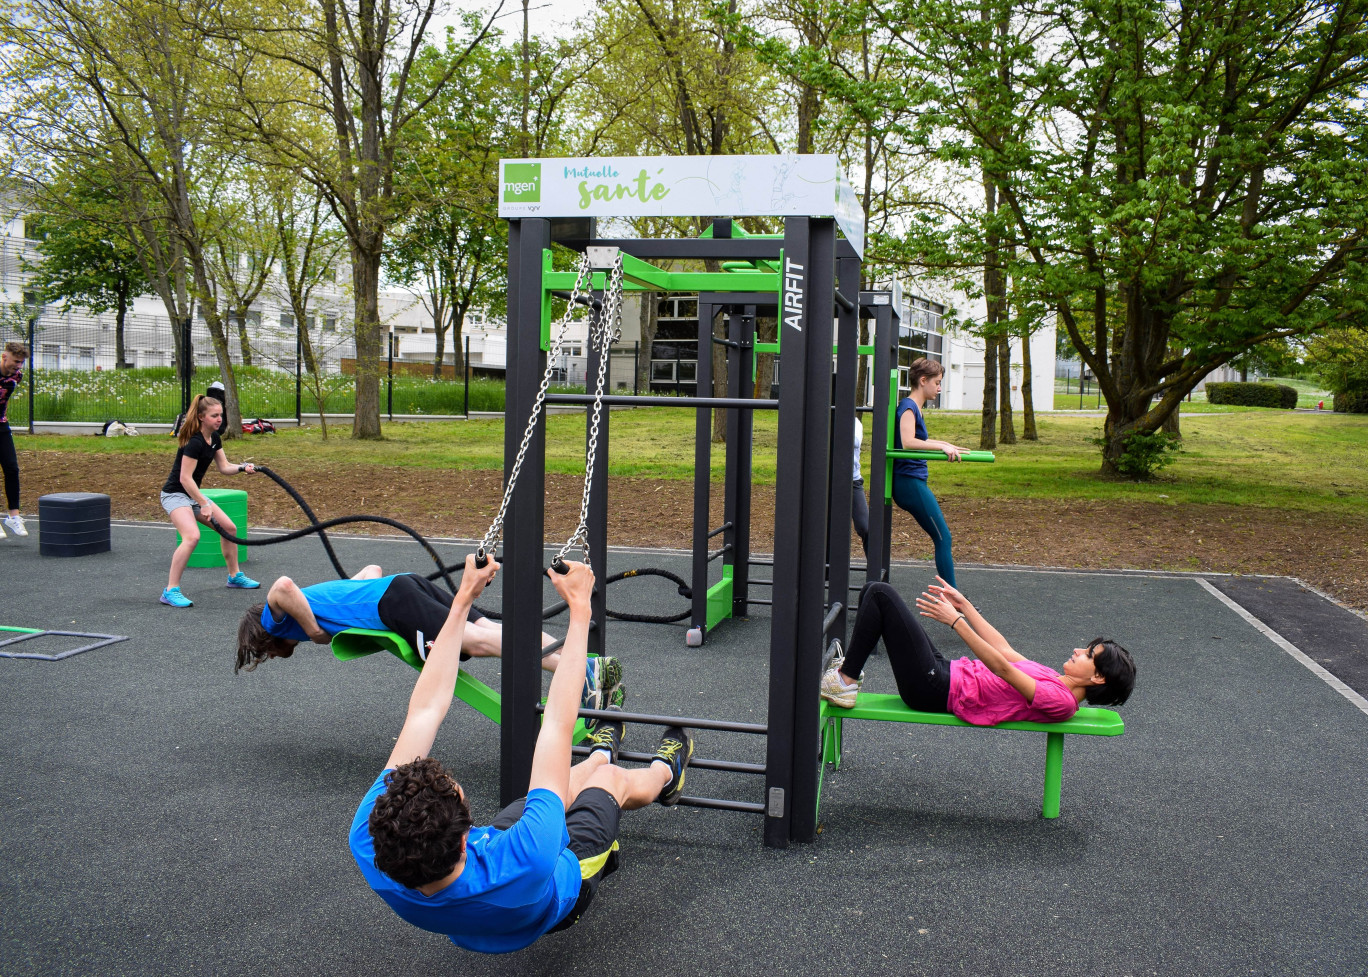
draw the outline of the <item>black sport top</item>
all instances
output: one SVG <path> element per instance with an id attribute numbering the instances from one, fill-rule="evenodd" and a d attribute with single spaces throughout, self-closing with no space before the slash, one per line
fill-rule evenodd
<path id="1" fill-rule="evenodd" d="M 171 473 L 161 491 L 169 493 L 185 493 L 185 489 L 180 480 L 183 457 L 189 457 L 196 459 L 193 478 L 196 485 L 201 487 L 204 475 L 222 445 L 216 431 L 212 436 L 211 441 L 206 442 L 201 432 L 197 432 L 189 438 L 186 444 L 178 449 Z"/>

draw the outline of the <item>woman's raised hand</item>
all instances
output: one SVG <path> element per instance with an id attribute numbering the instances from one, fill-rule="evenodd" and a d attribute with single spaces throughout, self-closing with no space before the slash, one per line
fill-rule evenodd
<path id="1" fill-rule="evenodd" d="M 963 613 L 973 606 L 964 595 L 938 575 L 936 576 L 936 584 L 929 585 L 928 590 L 932 595 L 942 600 L 948 601 L 958 611 Z"/>
<path id="2" fill-rule="evenodd" d="M 928 591 L 916 599 L 916 604 L 921 615 L 932 618 L 950 626 L 961 614 L 950 601 L 938 598 Z"/>

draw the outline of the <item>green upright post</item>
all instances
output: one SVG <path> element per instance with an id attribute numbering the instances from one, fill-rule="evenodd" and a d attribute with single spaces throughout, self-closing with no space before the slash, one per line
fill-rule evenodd
<path id="1" fill-rule="evenodd" d="M 1042 812 L 1044 818 L 1052 819 L 1059 817 L 1061 806 L 1062 760 L 1064 735 L 1060 733 L 1047 733 L 1047 742 L 1044 793 Z"/>

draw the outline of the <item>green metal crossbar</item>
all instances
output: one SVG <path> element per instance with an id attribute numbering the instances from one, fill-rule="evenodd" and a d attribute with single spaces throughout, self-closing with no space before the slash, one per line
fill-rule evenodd
<path id="1" fill-rule="evenodd" d="M 1067 734 L 1082 735 L 1117 736 L 1125 732 L 1123 719 L 1113 710 L 1087 707 L 1080 708 L 1070 720 L 1052 724 L 1021 721 L 1004 722 L 990 727 L 975 726 L 949 713 L 924 712 L 910 709 L 897 694 L 859 693 L 855 707 L 846 709 L 821 701 L 820 715 L 823 726 L 822 751 L 823 770 L 828 763 L 839 770 L 842 752 L 843 719 L 886 721 L 999 730 L 1038 732 L 1046 734 L 1046 757 L 1042 815 L 1051 819 L 1059 817 L 1061 804 L 1063 739 Z"/>
<path id="2" fill-rule="evenodd" d="M 334 656 L 341 661 L 348 661 L 386 650 L 419 671 L 425 663 L 406 640 L 394 632 L 366 629 L 347 629 L 334 636 L 331 645 Z M 454 692 L 454 696 L 497 724 L 501 723 L 501 695 L 463 670 L 458 675 Z M 579 743 L 587 734 L 583 720 L 578 720 L 573 737 L 574 742 Z"/>

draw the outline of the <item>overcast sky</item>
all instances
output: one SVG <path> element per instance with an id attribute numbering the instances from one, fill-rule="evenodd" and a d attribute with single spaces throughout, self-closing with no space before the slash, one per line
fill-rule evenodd
<path id="1" fill-rule="evenodd" d="M 595 0 L 530 0 L 528 16 L 530 32 L 534 35 L 547 35 L 555 32 L 577 16 L 593 8 Z M 467 11 L 480 12 L 487 16 L 498 6 L 498 0 L 451 0 L 449 13 L 446 17 L 434 20 L 437 26 L 432 36 L 440 38 L 447 23 L 456 24 L 461 13 Z M 521 36 L 522 24 L 522 0 L 505 0 L 498 24 L 508 38 L 513 39 Z"/>

